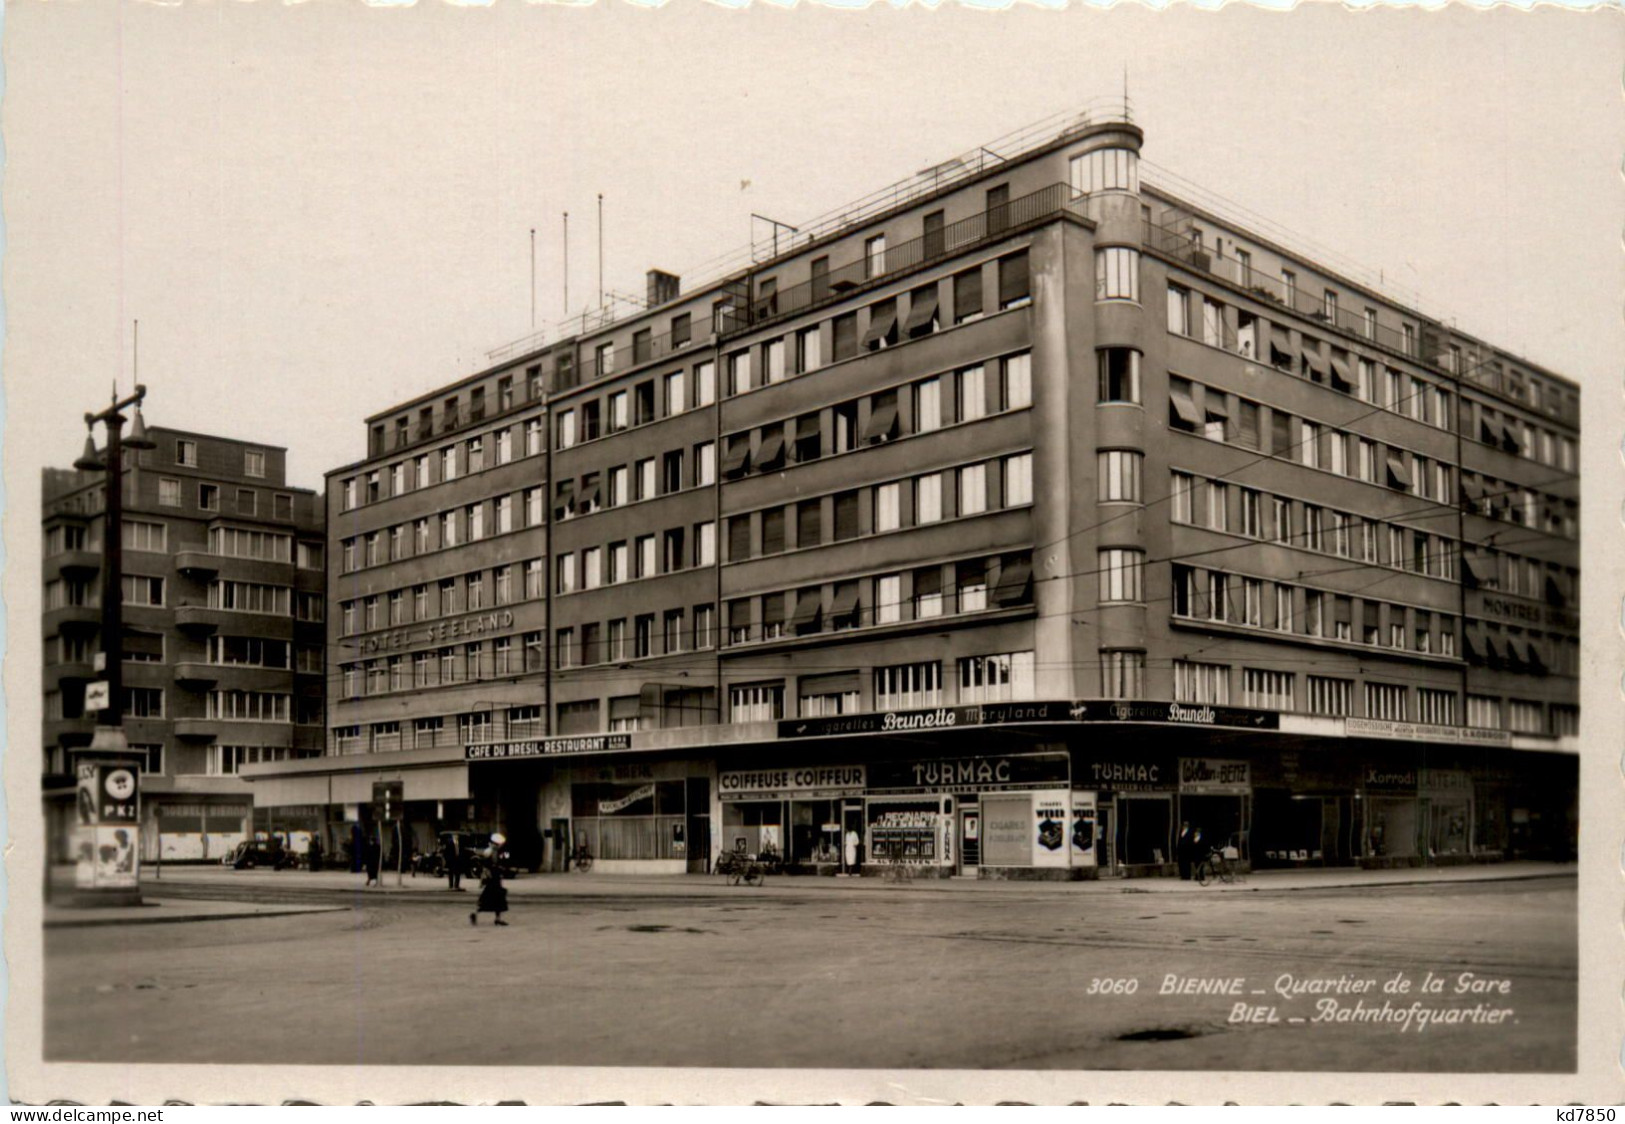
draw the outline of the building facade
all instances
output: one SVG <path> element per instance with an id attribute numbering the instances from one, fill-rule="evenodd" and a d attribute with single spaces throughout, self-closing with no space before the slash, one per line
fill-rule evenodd
<path id="1" fill-rule="evenodd" d="M 218 860 L 254 831 L 251 788 L 240 777 L 242 766 L 320 756 L 325 746 L 322 619 L 326 607 L 323 514 L 314 492 L 286 485 L 284 449 L 155 426 L 152 450 L 125 449 L 123 544 L 123 727 L 132 752 L 143 760 L 140 842 L 142 861 Z M 47 468 L 43 479 L 45 711 L 43 768 L 52 859 L 72 858 L 74 752 L 90 744 L 97 719 L 85 709 L 85 686 L 100 676 L 105 474 Z"/>
<path id="2" fill-rule="evenodd" d="M 1124 120 L 1080 121 L 897 185 L 804 232 L 790 250 L 686 295 L 669 275 L 651 273 L 649 308 L 515 359 L 449 390 L 538 376 L 545 381 L 547 449 L 512 487 L 546 486 L 542 533 L 522 551 L 482 547 L 480 568 L 546 556 L 545 664 L 518 676 L 500 705 L 542 708 L 538 728 L 471 720 L 443 760 L 462 760 L 469 792 L 501 791 L 507 829 L 590 849 L 605 870 L 703 870 L 720 847 L 778 851 L 803 870 L 902 862 L 923 872 L 1083 877 L 1167 871 L 1181 822 L 1255 865 L 1404 864 L 1567 853 L 1574 843 L 1578 714 L 1578 387 L 1138 176 L 1142 130 Z M 371 425 L 412 424 L 415 403 Z"/>

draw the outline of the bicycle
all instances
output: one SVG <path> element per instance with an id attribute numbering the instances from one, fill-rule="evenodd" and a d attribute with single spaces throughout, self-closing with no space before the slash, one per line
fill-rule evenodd
<path id="1" fill-rule="evenodd" d="M 1236 871 L 1224 848 L 1212 847 L 1207 856 L 1197 864 L 1194 877 L 1198 885 L 1206 886 L 1210 880 L 1216 878 L 1225 885 L 1235 882 Z"/>
<path id="2" fill-rule="evenodd" d="M 594 861 L 592 853 L 586 846 L 578 846 L 570 855 L 571 868 L 580 873 L 586 873 L 590 871 Z"/>

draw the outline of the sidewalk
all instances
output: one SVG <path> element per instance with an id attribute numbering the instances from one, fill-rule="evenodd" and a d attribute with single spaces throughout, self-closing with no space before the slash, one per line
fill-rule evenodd
<path id="1" fill-rule="evenodd" d="M 1461 866 L 1384 870 L 1344 868 L 1261 871 L 1239 877 L 1236 883 L 1202 886 L 1170 877 L 1067 882 L 957 878 L 896 882 L 880 877 L 773 876 L 761 887 L 732 887 L 716 875 L 643 875 L 558 873 L 521 875 L 506 882 L 510 897 L 517 899 L 553 897 L 700 897 L 744 893 L 848 893 L 1025 894 L 1220 893 L 1275 892 L 1553 879 L 1575 879 L 1579 870 L 1575 863 L 1512 862 Z M 452 897 L 442 878 L 404 876 L 398 889 L 393 874 L 386 874 L 380 887 L 363 888 L 364 876 L 346 871 L 256 870 L 238 871 L 213 867 L 165 867 L 161 881 L 143 871 L 143 886 L 152 894 L 167 886 L 183 887 L 189 893 L 208 888 L 235 895 L 259 890 L 343 894 L 349 906 L 377 896 Z M 467 880 L 467 895 L 477 894 L 478 884 Z"/>
<path id="2" fill-rule="evenodd" d="M 49 905 L 44 909 L 44 928 L 71 928 L 113 925 L 153 924 L 268 917 L 340 911 L 347 907 L 340 905 L 254 904 L 245 902 L 192 899 L 169 899 L 145 897 L 143 905 L 99 908 L 77 908 Z"/>

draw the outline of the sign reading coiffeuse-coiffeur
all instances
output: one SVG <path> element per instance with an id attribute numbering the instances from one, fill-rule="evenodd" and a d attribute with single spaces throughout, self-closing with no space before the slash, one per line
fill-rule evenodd
<path id="1" fill-rule="evenodd" d="M 829 765 L 781 769 L 733 770 L 720 772 L 718 779 L 718 794 L 723 801 L 825 798 L 859 792 L 865 788 L 866 778 L 865 766 L 860 765 Z"/>

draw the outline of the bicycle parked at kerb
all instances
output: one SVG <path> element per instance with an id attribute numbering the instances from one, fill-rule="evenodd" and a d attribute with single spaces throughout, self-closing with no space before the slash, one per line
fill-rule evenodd
<path id="1" fill-rule="evenodd" d="M 1203 886 L 1214 880 L 1227 884 L 1232 884 L 1238 876 L 1237 863 L 1239 859 L 1239 849 L 1231 844 L 1222 847 L 1216 846 L 1211 848 L 1206 856 L 1199 861 L 1195 869 L 1194 876 L 1197 883 Z"/>
<path id="2" fill-rule="evenodd" d="M 594 858 L 589 849 L 584 845 L 579 845 L 571 853 L 569 859 L 571 869 L 581 873 L 586 873 L 591 870 Z"/>

